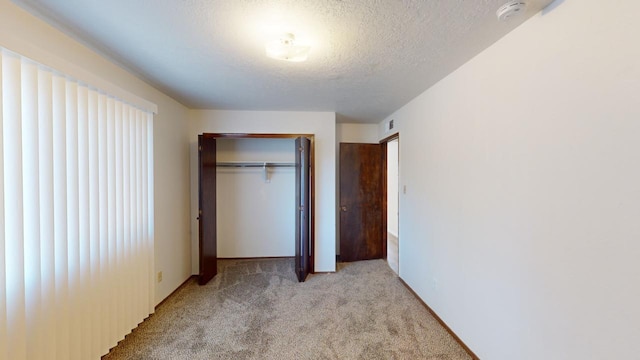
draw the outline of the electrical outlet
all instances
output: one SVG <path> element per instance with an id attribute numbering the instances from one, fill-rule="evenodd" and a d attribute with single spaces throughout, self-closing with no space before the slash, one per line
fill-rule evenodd
<path id="1" fill-rule="evenodd" d="M 159 273 L 158 271 L 157 277 L 157 281 L 158 283 L 162 282 L 163 276 L 163 274 L 161 270 Z"/>

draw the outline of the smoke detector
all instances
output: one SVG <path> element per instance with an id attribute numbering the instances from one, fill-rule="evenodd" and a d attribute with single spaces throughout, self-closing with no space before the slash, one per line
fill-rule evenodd
<path id="1" fill-rule="evenodd" d="M 506 21 L 512 17 L 525 12 L 526 7 L 526 3 L 523 1 L 510 1 L 505 4 L 498 9 L 496 13 L 497 16 L 500 21 Z"/>

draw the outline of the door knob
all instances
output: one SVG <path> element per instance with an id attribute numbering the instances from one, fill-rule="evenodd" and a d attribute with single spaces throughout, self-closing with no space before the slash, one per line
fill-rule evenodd
<path id="1" fill-rule="evenodd" d="M 341 211 L 346 212 L 347 211 L 347 207 L 345 206 L 341 206 Z"/>

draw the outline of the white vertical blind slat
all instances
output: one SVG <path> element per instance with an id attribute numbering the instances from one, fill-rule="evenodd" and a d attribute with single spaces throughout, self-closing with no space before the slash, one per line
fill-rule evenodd
<path id="1" fill-rule="evenodd" d="M 129 252 L 133 258 L 137 260 L 135 232 L 135 142 L 135 123 L 134 110 L 127 106 L 128 116 L 127 114 L 128 134 L 128 179 L 127 177 L 128 191 L 128 236 L 127 235 Z M 136 268 L 136 261 L 129 262 L 129 274 L 131 274 L 131 280 L 129 283 L 129 290 L 131 295 L 129 298 L 129 315 L 130 327 L 137 326 L 137 312 L 138 292 Z"/>
<path id="2" fill-rule="evenodd" d="M 70 359 L 71 325 L 70 317 L 71 305 L 69 299 L 69 256 L 67 238 L 67 180 L 66 176 L 67 168 L 66 145 L 67 141 L 66 122 L 66 81 L 63 77 L 54 75 L 52 88 L 53 128 L 53 140 L 54 176 L 53 182 L 54 192 L 54 222 L 55 288 L 56 334 L 56 359 Z"/>
<path id="3" fill-rule="evenodd" d="M 4 223 L 4 229 L 6 238 L 5 247 L 6 285 L 7 307 L 6 311 L 7 323 L 7 345 L 8 359 L 26 359 L 25 290 L 23 212 L 22 194 L 23 190 L 22 173 L 21 97 L 21 59 L 13 54 L 4 53 L 2 59 L 3 79 L 3 140 L 5 203 L 5 207 L 12 210 L 5 212 Z"/>
<path id="4" fill-rule="evenodd" d="M 147 242 L 147 252 L 149 277 L 148 288 L 149 295 L 148 312 L 153 314 L 155 303 L 155 268 L 154 245 L 154 204 L 154 162 L 153 127 L 153 114 L 147 112 L 147 137 L 146 146 L 148 150 L 147 157 L 148 160 L 145 169 L 147 169 L 147 201 L 146 205 L 147 215 L 145 218 L 147 222 L 147 231 L 148 235 Z"/>
<path id="5" fill-rule="evenodd" d="M 108 351 L 109 347 L 108 314 L 110 305 L 108 289 L 111 285 L 108 275 L 109 250 L 108 245 L 108 189 L 107 185 L 108 179 L 107 166 L 107 97 L 103 94 L 96 94 L 98 105 L 98 119 L 94 135 L 97 141 L 97 171 L 98 185 L 96 189 L 99 197 L 98 235 L 99 253 L 99 274 L 95 293 L 99 300 L 105 299 L 101 307 L 97 310 L 100 335 L 98 342 L 97 349 L 99 349 L 99 355 Z"/>
<path id="6" fill-rule="evenodd" d="M 69 345 L 70 351 L 70 360 L 80 360 L 82 356 L 82 321 L 80 309 L 82 293 L 80 276 L 81 254 L 79 237 L 80 227 L 80 220 L 79 207 L 80 203 L 79 172 L 79 146 L 78 142 L 80 122 L 79 115 L 80 111 L 78 103 L 78 87 L 75 82 L 66 81 L 66 128 L 67 134 L 66 141 L 67 173 L 66 177 L 67 183 L 67 208 L 68 276 L 69 303 L 71 308 L 69 315 L 70 319 L 70 341 Z"/>
<path id="7" fill-rule="evenodd" d="M 101 261 L 100 256 L 100 203 L 99 188 L 100 180 L 98 176 L 99 161 L 98 152 L 99 141 L 98 136 L 98 127 L 100 119 L 98 99 L 98 93 L 94 90 L 89 90 L 88 95 L 88 113 L 89 115 L 87 143 L 88 147 L 88 181 L 89 185 L 88 189 L 89 201 L 89 260 L 91 265 L 88 270 L 90 275 L 88 288 L 90 292 L 89 301 L 93 305 L 90 310 L 89 318 L 91 319 L 90 330 L 91 337 L 90 341 L 89 358 L 95 358 L 100 356 L 101 340 L 102 334 L 100 320 L 102 308 L 101 300 L 99 296 L 99 291 L 101 287 L 100 280 Z"/>
<path id="8" fill-rule="evenodd" d="M 143 252 L 142 247 L 143 242 L 141 228 L 142 223 L 141 188 L 141 172 L 142 168 L 141 153 L 141 143 L 142 139 L 141 134 L 141 111 L 134 109 L 135 115 L 135 162 L 135 187 L 136 191 L 135 196 L 135 216 L 136 225 L 134 229 L 135 235 L 136 252 L 135 273 L 137 278 L 136 289 L 138 300 L 136 306 L 138 319 L 145 317 L 145 308 L 144 293 L 146 289 L 144 288 L 146 273 L 144 266 Z"/>
<path id="9" fill-rule="evenodd" d="M 53 109 L 52 105 L 53 95 L 53 79 L 52 74 L 44 69 L 38 68 L 38 132 L 39 154 L 39 167 L 40 223 L 41 265 L 41 289 L 43 298 L 41 304 L 43 316 L 42 323 L 42 328 L 48 330 L 56 325 L 55 311 L 55 260 L 54 221 L 53 152 Z M 41 349 L 44 358 L 50 358 L 51 354 L 55 354 L 55 336 L 49 336 L 45 333 Z"/>
<path id="10" fill-rule="evenodd" d="M 114 272 L 116 276 L 116 282 L 114 291 L 117 302 L 116 318 L 117 322 L 118 334 L 123 333 L 127 331 L 125 296 L 126 284 L 126 271 L 124 259 L 125 250 L 124 197 L 124 178 L 125 178 L 123 157 L 124 131 L 123 113 L 122 104 L 117 101 L 115 109 L 115 168 L 116 174 L 115 178 L 116 188 L 115 194 L 116 202 L 116 237 L 115 241 L 116 249 L 116 259 Z"/>
<path id="11" fill-rule="evenodd" d="M 28 338 L 27 343 L 27 358 L 32 359 L 42 359 L 41 353 L 43 337 L 41 302 L 42 297 L 41 288 L 40 216 L 39 185 L 39 172 L 38 114 L 38 70 L 36 64 L 23 60 L 21 64 L 22 145 L 23 163 L 23 190 L 22 199 L 24 211 L 23 215 L 25 292 L 25 306 Z"/>
<path id="12" fill-rule="evenodd" d="M 80 85 L 77 89 L 77 106 L 78 110 L 77 114 L 78 128 L 77 144 L 78 164 L 77 170 L 78 178 L 78 245 L 79 249 L 78 254 L 79 263 L 78 276 L 79 285 L 77 289 L 78 293 L 78 307 L 81 318 L 79 323 L 80 329 L 78 340 L 80 340 L 80 358 L 85 359 L 89 358 L 89 352 L 91 345 L 91 339 L 85 337 L 91 332 L 91 319 L 88 315 L 91 294 L 90 287 L 90 248 L 89 215 L 90 211 L 89 196 L 89 185 L 91 181 L 89 177 L 89 145 L 88 128 L 89 116 L 88 89 Z"/>
<path id="13" fill-rule="evenodd" d="M 147 200 L 147 171 L 143 171 L 141 174 L 140 185 L 140 191 L 141 195 L 140 200 L 141 215 L 140 232 L 140 236 L 142 243 L 142 253 L 141 270 L 145 276 L 149 277 L 151 275 L 151 281 L 155 281 L 154 276 L 148 272 L 148 258 L 146 255 L 148 250 L 147 241 L 148 237 L 146 216 L 148 216 L 146 209 Z M 141 150 L 141 168 L 146 169 L 148 165 L 147 160 L 147 150 L 146 145 L 147 137 L 147 120 L 145 114 L 141 113 Z M 148 289 L 144 289 L 143 312 L 148 312 L 148 298 L 149 294 Z M 147 284 L 148 280 L 143 278 L 143 284 Z"/>
<path id="14" fill-rule="evenodd" d="M 133 109 L 127 107 L 128 115 L 127 114 L 128 134 L 128 176 L 127 180 L 128 188 L 128 225 L 127 229 L 128 235 L 127 237 L 128 241 L 129 252 L 133 258 L 137 260 L 135 232 L 135 142 L 135 119 L 133 116 Z M 129 286 L 131 296 L 129 299 L 130 310 L 129 315 L 130 326 L 137 326 L 137 303 L 138 299 L 136 265 L 135 261 L 129 262 L 129 272 L 132 277 Z"/>
<path id="15" fill-rule="evenodd" d="M 153 114 L 143 111 L 68 77 L 0 47 L 0 262 L 0 360 L 47 359 L 98 359 L 152 312 L 154 296 L 153 255 L 153 133 L 152 128 Z"/>
<path id="16" fill-rule="evenodd" d="M 149 292 L 147 287 L 148 281 L 155 281 L 156 277 L 148 271 L 147 242 L 148 235 L 146 230 L 147 222 L 145 218 L 148 215 L 146 210 L 147 198 L 147 187 L 146 182 L 148 179 L 147 175 L 148 171 L 142 171 L 140 175 L 140 181 L 139 185 L 140 199 L 139 203 L 140 211 L 140 223 L 139 223 L 141 247 L 141 272 L 143 277 L 141 287 L 143 298 L 141 301 L 142 308 L 141 312 L 148 315 L 148 300 Z M 148 165 L 146 157 L 146 130 L 147 126 L 146 121 L 146 117 L 144 113 L 140 111 L 140 121 L 141 119 L 140 134 L 141 147 L 140 150 L 140 167 L 143 169 L 148 169 Z"/>
<path id="17" fill-rule="evenodd" d="M 130 134 L 130 129 L 128 115 L 128 109 L 123 105 L 123 117 L 123 131 L 122 135 L 123 141 L 123 155 L 122 159 L 123 177 L 123 250 L 123 260 L 126 253 L 129 257 L 132 255 L 130 243 L 130 230 L 131 226 L 130 215 L 130 151 L 130 142 L 129 138 Z M 133 289 L 131 282 L 124 279 L 124 293 L 120 295 L 124 297 L 124 318 L 125 328 L 130 328 L 135 326 L 132 321 Z M 125 274 L 132 274 L 131 270 L 132 264 L 129 262 L 122 261 Z"/>
<path id="18" fill-rule="evenodd" d="M 8 359 L 7 330 L 7 303 L 6 271 L 4 265 L 6 261 L 5 238 L 5 229 L 3 224 L 0 228 L 0 259 L 3 263 L 3 266 L 0 266 L 0 289 L 6 290 L 0 293 L 0 360 L 4 360 Z M 4 155 L 3 126 L 4 119 L 3 100 L 4 95 L 3 88 L 3 52 L 0 50 L 0 150 Z M 0 156 L 0 223 L 4 224 L 5 217 L 4 186 L 4 156 Z"/>
<path id="19" fill-rule="evenodd" d="M 116 168 L 115 129 L 116 125 L 115 114 L 115 104 L 112 98 L 107 99 L 107 129 L 106 133 L 107 141 L 107 155 L 108 161 L 107 176 L 108 188 L 107 193 L 108 201 L 107 205 L 108 211 L 108 246 L 109 252 L 107 273 L 109 280 L 107 285 L 109 289 L 108 322 L 108 348 L 115 346 L 117 342 L 118 326 L 117 312 L 118 306 L 118 294 L 117 287 L 118 283 L 117 270 L 117 248 L 116 195 Z"/>

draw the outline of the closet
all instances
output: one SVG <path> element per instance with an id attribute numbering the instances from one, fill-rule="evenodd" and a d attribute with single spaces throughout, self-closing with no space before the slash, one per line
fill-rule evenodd
<path id="1" fill-rule="evenodd" d="M 217 257 L 227 258 L 296 257 L 296 271 L 299 281 L 303 281 L 312 268 L 313 252 L 312 224 L 313 164 L 313 135 L 253 134 L 205 134 L 198 136 L 199 168 L 199 225 L 200 283 L 205 284 L 217 273 Z"/>

